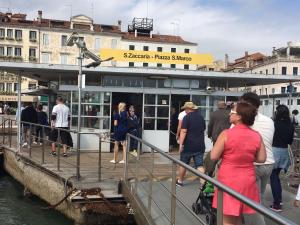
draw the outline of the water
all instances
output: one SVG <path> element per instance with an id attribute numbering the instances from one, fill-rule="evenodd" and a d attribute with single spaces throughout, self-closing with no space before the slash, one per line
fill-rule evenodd
<path id="1" fill-rule="evenodd" d="M 54 209 L 46 210 L 40 208 L 48 206 L 47 204 L 36 197 L 37 196 L 25 197 L 23 195 L 23 186 L 11 177 L 7 175 L 0 175 L 0 225 L 73 225 L 74 223 L 55 210 Z"/>

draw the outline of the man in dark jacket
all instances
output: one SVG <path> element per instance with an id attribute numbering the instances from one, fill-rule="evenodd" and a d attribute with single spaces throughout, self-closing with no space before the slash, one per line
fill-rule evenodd
<path id="1" fill-rule="evenodd" d="M 21 123 L 23 127 L 23 135 L 24 141 L 22 147 L 26 147 L 31 139 L 30 134 L 33 135 L 32 131 L 34 131 L 33 125 L 27 124 L 30 123 L 37 123 L 37 113 L 31 102 L 26 104 L 28 105 L 22 110 L 21 115 Z M 23 123 L 26 122 L 28 123 Z M 31 131 L 30 129 L 31 127 Z"/>
<path id="2" fill-rule="evenodd" d="M 214 145 L 220 133 L 224 130 L 229 128 L 230 127 L 229 116 L 229 112 L 226 108 L 226 105 L 224 101 L 219 101 L 218 104 L 218 110 L 215 111 L 211 113 L 207 131 L 208 137 L 212 139 Z"/>

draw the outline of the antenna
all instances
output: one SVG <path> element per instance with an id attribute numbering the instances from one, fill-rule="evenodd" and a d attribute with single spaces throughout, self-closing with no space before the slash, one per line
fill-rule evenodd
<path id="1" fill-rule="evenodd" d="M 148 0 L 147 1 L 147 17 L 148 19 L 149 9 Z"/>
<path id="2" fill-rule="evenodd" d="M 92 18 L 94 21 L 94 1 L 92 0 L 91 3 L 91 10 Z"/>
<path id="3" fill-rule="evenodd" d="M 73 10 L 72 3 L 71 2 L 67 4 L 64 6 L 70 7 L 70 18 L 71 18 L 73 14 Z"/>

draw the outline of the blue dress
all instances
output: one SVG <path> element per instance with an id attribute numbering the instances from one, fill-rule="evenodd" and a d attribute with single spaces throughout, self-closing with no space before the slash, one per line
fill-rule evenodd
<path id="1" fill-rule="evenodd" d="M 126 135 L 128 131 L 128 120 L 127 111 L 124 111 L 119 114 L 120 113 L 115 113 L 114 116 L 114 120 L 117 120 L 117 126 L 114 127 L 114 139 L 117 141 L 124 141 L 126 139 Z"/>

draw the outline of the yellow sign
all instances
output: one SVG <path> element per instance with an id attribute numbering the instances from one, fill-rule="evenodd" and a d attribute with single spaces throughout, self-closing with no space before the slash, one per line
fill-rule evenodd
<path id="1" fill-rule="evenodd" d="M 150 63 L 154 63 L 177 64 L 189 64 L 208 65 L 212 65 L 213 61 L 213 58 L 211 54 L 204 54 L 182 53 L 159 52 L 151 51 L 143 51 L 127 50 L 105 49 L 100 50 L 100 55 L 102 59 L 113 57 L 115 61 L 141 62 Z"/>

